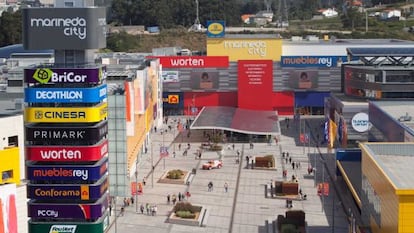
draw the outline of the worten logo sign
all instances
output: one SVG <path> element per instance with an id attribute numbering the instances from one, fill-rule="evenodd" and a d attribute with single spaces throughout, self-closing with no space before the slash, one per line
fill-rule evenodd
<path id="1" fill-rule="evenodd" d="M 38 107 L 28 107 L 24 109 L 25 115 L 25 121 L 35 123 L 70 123 L 75 122 L 82 123 L 80 122 L 87 123 L 98 122 L 104 120 L 107 116 L 107 104 L 108 103 L 104 102 L 94 107 L 85 107 L 81 108 L 69 107 L 58 108 Z"/>
<path id="2" fill-rule="evenodd" d="M 30 83 L 49 84 L 62 83 L 85 84 L 92 84 L 101 83 L 102 80 L 106 79 L 106 66 L 101 67 L 91 68 L 47 68 L 25 69 L 24 72 L 25 78 L 25 82 Z"/>
<path id="3" fill-rule="evenodd" d="M 28 160 L 46 162 L 69 162 L 92 161 L 98 161 L 108 153 L 108 139 L 104 139 L 100 144 L 91 146 L 26 146 L 26 154 Z"/>
<path id="4" fill-rule="evenodd" d="M 98 182 L 94 184 L 38 184 L 27 184 L 28 193 L 28 198 L 39 200 L 48 200 L 52 199 L 65 200 L 97 200 L 101 198 L 105 193 L 108 189 L 109 184 L 107 176 Z"/>
<path id="5" fill-rule="evenodd" d="M 47 126 L 39 126 L 39 124 L 25 124 L 25 136 L 27 141 L 41 142 L 51 140 L 58 140 L 64 142 L 75 142 L 79 141 L 90 142 L 97 142 L 107 135 L 108 131 L 108 124 L 106 120 L 100 122 L 93 125 L 85 124 L 81 125 L 57 127 Z"/>
<path id="6" fill-rule="evenodd" d="M 163 68 L 228 68 L 229 66 L 229 58 L 226 56 L 159 56 L 161 57 L 156 57 L 160 59 L 160 64 L 162 64 Z"/>
<path id="7" fill-rule="evenodd" d="M 100 179 L 107 172 L 108 166 L 108 158 L 106 157 L 93 165 L 80 166 L 72 165 L 39 165 L 31 163 L 27 165 L 27 175 L 30 180 L 38 181 L 42 181 L 46 180 L 51 181 L 77 181 L 96 181 Z"/>
<path id="8" fill-rule="evenodd" d="M 99 103 L 107 97 L 107 85 L 105 84 L 99 85 L 101 86 L 90 88 L 25 88 L 24 92 L 25 94 L 25 102 L 30 103 L 92 103 Z"/>

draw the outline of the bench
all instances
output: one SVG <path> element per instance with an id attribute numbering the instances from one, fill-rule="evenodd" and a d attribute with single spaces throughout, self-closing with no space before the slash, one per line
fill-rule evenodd
<path id="1" fill-rule="evenodd" d="M 208 219 L 210 215 L 210 213 L 209 209 L 205 208 L 203 212 L 202 218 L 200 224 L 201 227 L 206 227 L 207 225 Z"/>
<path id="2" fill-rule="evenodd" d="M 195 176 L 196 175 L 192 173 L 187 177 L 186 184 L 189 185 L 190 185 L 190 184 L 194 178 Z"/>

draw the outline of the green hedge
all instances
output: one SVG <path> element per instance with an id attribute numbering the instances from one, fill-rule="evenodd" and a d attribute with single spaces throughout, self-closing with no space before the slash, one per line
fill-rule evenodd
<path id="1" fill-rule="evenodd" d="M 191 211 L 178 211 L 174 213 L 177 214 L 175 215 L 181 218 L 187 218 L 194 219 L 196 215 L 195 214 L 190 212 Z"/>
<path id="2" fill-rule="evenodd" d="M 180 179 L 184 176 L 184 172 L 182 170 L 178 169 L 174 170 L 172 170 L 168 172 L 167 177 L 167 178 L 172 179 Z"/>

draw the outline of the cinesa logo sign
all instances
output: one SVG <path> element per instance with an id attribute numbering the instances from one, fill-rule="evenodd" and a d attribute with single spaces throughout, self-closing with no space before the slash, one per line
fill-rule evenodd
<path id="1" fill-rule="evenodd" d="M 77 37 L 83 41 L 86 37 L 86 19 L 84 18 L 77 17 L 73 18 L 31 18 L 31 27 L 56 28 L 62 28 L 64 35 L 68 37 L 73 37 L 71 36 Z"/>

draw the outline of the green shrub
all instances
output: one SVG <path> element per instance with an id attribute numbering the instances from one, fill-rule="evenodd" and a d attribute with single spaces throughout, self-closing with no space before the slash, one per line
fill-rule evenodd
<path id="1" fill-rule="evenodd" d="M 214 144 L 210 146 L 210 150 L 213 151 L 221 151 L 222 150 L 222 146 L 220 145 Z"/>
<path id="2" fill-rule="evenodd" d="M 190 212 L 191 211 L 178 211 L 174 214 L 177 214 L 175 215 L 181 218 L 193 218 L 191 219 L 195 218 L 196 215 L 195 214 Z"/>
<path id="3" fill-rule="evenodd" d="M 172 170 L 168 172 L 167 177 L 167 178 L 172 179 L 181 179 L 184 174 L 184 172 L 182 170 L 178 169 L 174 170 Z"/>
<path id="4" fill-rule="evenodd" d="M 179 202 L 174 206 L 173 213 L 174 211 L 177 215 L 177 212 L 183 211 L 187 211 L 191 213 L 194 213 L 202 211 L 200 206 L 193 206 L 191 203 L 187 202 Z"/>

